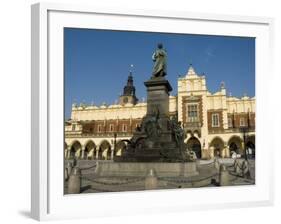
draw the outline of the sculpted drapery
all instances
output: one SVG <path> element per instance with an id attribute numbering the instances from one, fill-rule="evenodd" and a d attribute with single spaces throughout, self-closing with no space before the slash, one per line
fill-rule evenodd
<path id="1" fill-rule="evenodd" d="M 154 65 L 152 73 L 152 77 L 162 77 L 166 75 L 167 73 L 167 54 L 165 50 L 164 51 L 163 46 L 162 44 L 158 44 L 158 49 L 154 52 L 152 56 L 152 60 L 154 61 Z"/>

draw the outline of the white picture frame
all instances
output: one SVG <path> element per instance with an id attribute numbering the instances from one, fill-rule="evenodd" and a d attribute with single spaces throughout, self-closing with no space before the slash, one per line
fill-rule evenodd
<path id="1" fill-rule="evenodd" d="M 34 219 L 41 220 L 109 216 L 158 212 L 187 211 L 185 210 L 257 206 L 273 204 L 273 146 L 271 142 L 266 140 L 270 138 L 270 132 L 266 131 L 270 129 L 270 115 L 269 106 L 270 82 L 265 74 L 272 72 L 271 67 L 273 43 L 273 19 L 268 18 L 180 12 L 116 9 L 103 9 L 90 6 L 39 3 L 32 6 L 32 153 L 31 214 Z M 186 189 L 177 190 L 89 194 L 67 196 L 63 194 L 63 90 L 63 27 L 70 27 L 114 29 L 123 30 L 166 32 L 239 36 L 251 36 L 256 38 L 256 95 L 257 99 L 256 138 L 256 143 L 258 150 L 256 161 L 256 184 L 252 186 L 247 186 L 216 188 Z"/>

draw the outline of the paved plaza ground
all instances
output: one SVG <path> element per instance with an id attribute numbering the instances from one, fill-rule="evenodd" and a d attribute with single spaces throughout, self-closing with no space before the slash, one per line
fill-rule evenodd
<path id="1" fill-rule="evenodd" d="M 250 176 L 246 178 L 238 175 L 237 174 L 233 165 L 234 163 L 234 159 L 213 159 L 211 160 L 197 160 L 197 168 L 200 174 L 195 176 L 189 177 L 157 177 L 157 189 L 172 189 L 185 188 L 208 187 L 219 187 L 219 168 L 220 164 L 225 164 L 227 168 L 229 175 L 229 186 L 251 185 L 255 184 L 255 159 L 249 159 Z M 94 173 L 95 169 L 95 165 L 96 161 L 79 161 L 78 164 L 82 170 L 81 183 L 81 193 L 89 193 L 110 192 L 133 191 L 138 191 L 145 190 L 145 177 L 128 177 L 124 176 L 116 177 L 100 177 Z M 65 193 L 69 192 L 68 191 L 68 181 L 65 181 Z M 113 162 L 112 160 L 107 162 Z"/>

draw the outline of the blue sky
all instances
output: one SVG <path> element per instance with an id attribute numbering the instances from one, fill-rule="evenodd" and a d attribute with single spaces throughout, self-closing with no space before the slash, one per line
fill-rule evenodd
<path id="1" fill-rule="evenodd" d="M 172 95 L 177 94 L 177 79 L 179 75 L 185 75 L 191 62 L 198 74 L 205 73 L 208 88 L 210 92 L 216 92 L 219 88 L 221 81 L 224 81 L 228 93 L 230 93 L 234 96 L 241 97 L 245 92 L 249 96 L 255 96 L 255 38 L 200 35 L 175 34 L 165 33 L 137 32 L 116 31 L 87 29 L 65 28 L 64 32 L 65 72 L 65 119 L 70 118 L 71 106 L 73 102 L 79 103 L 84 102 L 88 104 L 94 102 L 95 106 L 104 103 L 111 104 L 115 102 L 122 91 L 128 76 L 131 64 L 135 65 L 132 70 L 136 89 L 136 94 L 139 99 L 146 98 L 146 91 L 143 82 L 150 78 L 153 65 L 151 57 L 156 47 L 159 42 L 163 43 L 168 55 L 167 79 L 169 80 L 173 88 Z"/>

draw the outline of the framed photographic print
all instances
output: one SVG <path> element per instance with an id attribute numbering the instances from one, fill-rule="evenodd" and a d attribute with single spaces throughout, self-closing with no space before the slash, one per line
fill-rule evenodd
<path id="1" fill-rule="evenodd" d="M 271 73 L 273 20 L 269 18 L 204 14 L 195 13 L 115 9 L 100 9 L 93 7 L 40 3 L 32 6 L 32 201 L 32 217 L 39 220 L 66 218 L 92 217 L 200 209 L 269 205 L 273 202 L 272 175 L 272 161 L 273 146 L 268 132 L 270 115 L 268 97 L 270 82 L 266 75 Z"/>

